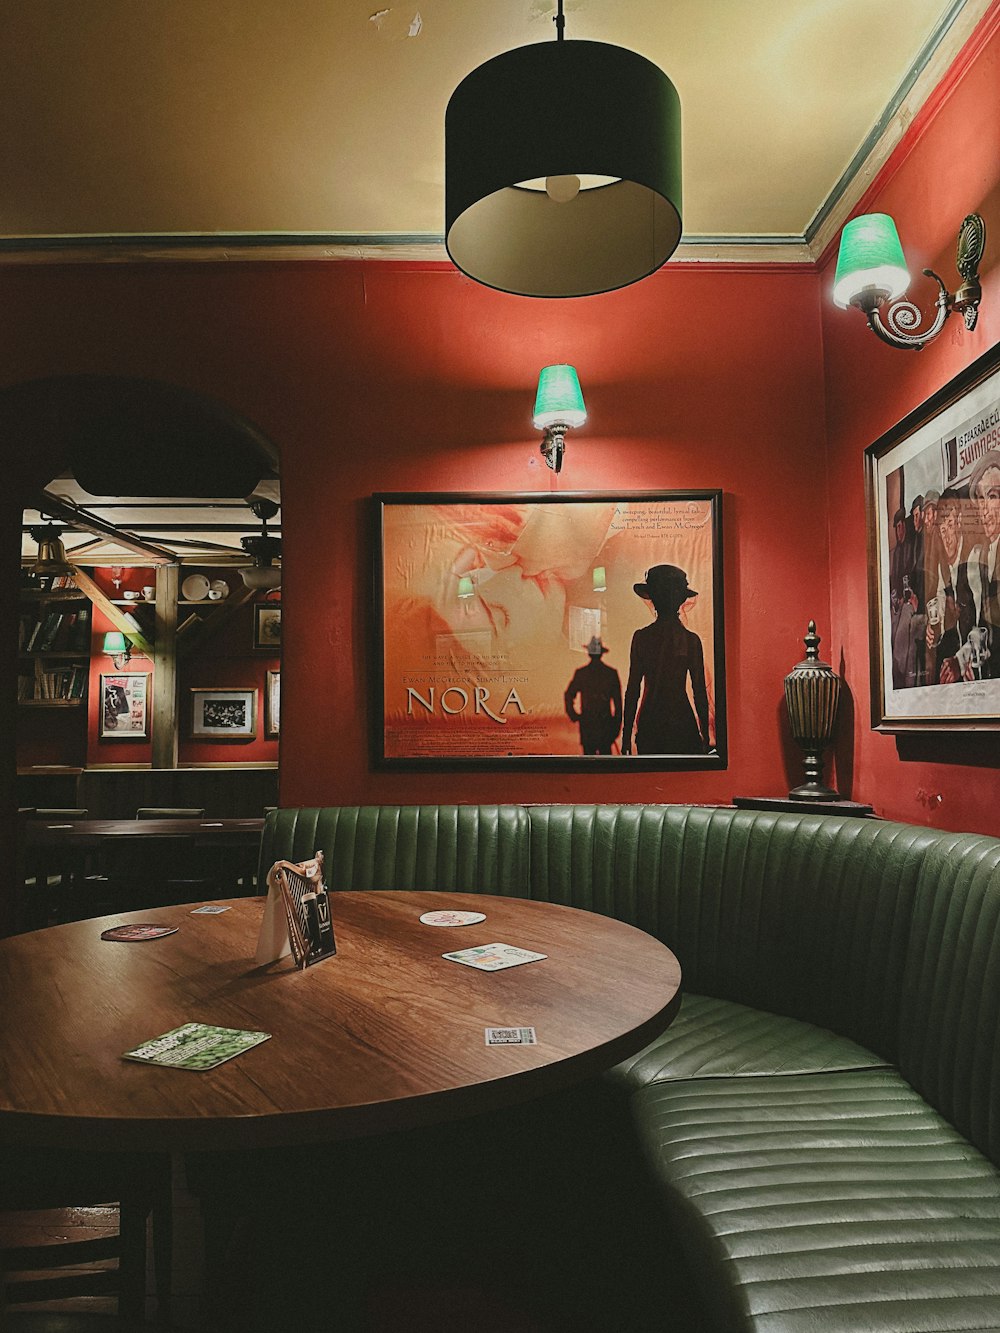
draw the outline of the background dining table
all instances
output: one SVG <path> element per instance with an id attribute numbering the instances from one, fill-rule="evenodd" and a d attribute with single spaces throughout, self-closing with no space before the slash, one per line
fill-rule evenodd
<path id="1" fill-rule="evenodd" d="M 192 888 L 191 896 L 220 896 L 254 888 L 263 817 L 223 818 L 186 817 L 137 819 L 23 819 L 19 824 L 21 875 L 20 928 L 47 924 L 51 903 L 43 900 L 43 888 L 55 888 L 62 910 L 72 915 L 88 915 L 88 901 L 101 898 L 97 881 L 112 881 L 112 896 L 121 899 L 123 906 L 143 907 L 142 884 L 173 877 L 202 882 L 202 889 Z"/>

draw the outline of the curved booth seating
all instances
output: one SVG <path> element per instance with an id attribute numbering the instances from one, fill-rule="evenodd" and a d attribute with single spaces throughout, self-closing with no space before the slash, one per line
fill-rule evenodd
<path id="1" fill-rule="evenodd" d="M 576 1094 L 614 1107 L 603 1129 L 607 1151 L 632 1153 L 654 1207 L 629 1213 L 633 1234 L 608 1237 L 607 1263 L 625 1268 L 641 1227 L 645 1264 L 633 1275 L 650 1329 L 664 1326 L 655 1312 L 663 1290 L 658 1253 L 677 1241 L 699 1288 L 706 1326 L 724 1333 L 841 1333 L 1000 1329 L 1000 839 L 846 817 L 679 806 L 560 806 L 351 807 L 274 811 L 265 822 L 260 874 L 279 858 L 302 860 L 322 848 L 331 890 L 430 889 L 508 894 L 556 901 L 620 918 L 662 939 L 682 962 L 685 998 L 676 1021 L 640 1054 Z M 595 1189 L 595 1226 L 608 1201 Z"/>

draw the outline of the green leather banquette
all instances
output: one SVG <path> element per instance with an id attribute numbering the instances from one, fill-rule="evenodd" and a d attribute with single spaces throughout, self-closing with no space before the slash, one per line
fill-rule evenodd
<path id="1" fill-rule="evenodd" d="M 678 1018 L 648 1049 L 606 1076 L 627 1107 L 620 1131 L 634 1135 L 663 1210 L 696 1276 L 710 1324 L 725 1333 L 893 1333 L 1000 1328 L 1000 840 L 870 820 L 683 806 L 504 806 L 284 808 L 267 817 L 260 866 L 324 851 L 330 888 L 475 891 L 556 901 L 620 918 L 661 938 L 682 962 L 685 995 Z"/>

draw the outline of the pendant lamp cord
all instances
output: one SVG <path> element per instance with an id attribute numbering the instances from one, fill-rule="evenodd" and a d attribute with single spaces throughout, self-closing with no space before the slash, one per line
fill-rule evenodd
<path id="1" fill-rule="evenodd" d="M 557 40 L 561 42 L 564 38 L 565 18 L 563 12 L 563 0 L 557 0 L 557 14 L 552 18 L 556 26 L 557 34 Z"/>

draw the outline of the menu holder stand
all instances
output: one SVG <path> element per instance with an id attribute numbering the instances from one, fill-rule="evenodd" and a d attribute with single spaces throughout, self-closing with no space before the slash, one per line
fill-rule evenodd
<path id="1" fill-rule="evenodd" d="M 256 955 L 258 963 L 264 964 L 292 954 L 297 968 L 302 969 L 336 954 L 336 945 L 330 909 L 329 893 L 323 881 L 323 853 L 319 850 L 313 858 L 302 863 L 276 862 L 267 875 L 268 895 Z"/>

